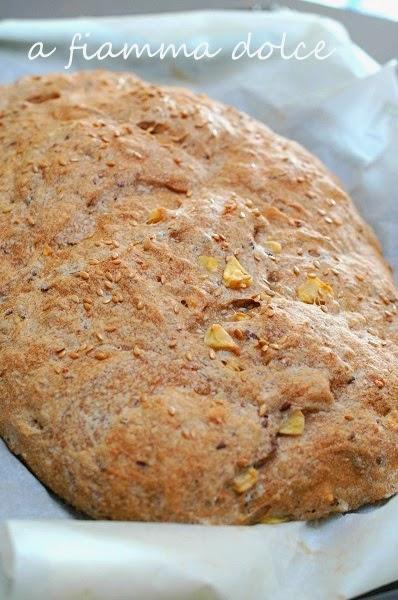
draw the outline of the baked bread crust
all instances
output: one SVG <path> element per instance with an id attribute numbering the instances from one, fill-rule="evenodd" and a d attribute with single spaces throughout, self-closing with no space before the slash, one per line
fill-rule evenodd
<path id="1" fill-rule="evenodd" d="M 72 505 L 95 518 L 214 523 L 254 523 L 276 518 L 309 519 L 357 507 L 392 495 L 398 488 L 397 291 L 374 234 L 358 215 L 350 199 L 321 163 L 296 143 L 284 139 L 242 113 L 185 90 L 157 87 L 125 73 L 85 72 L 67 76 L 28 77 L 0 90 L 0 303 L 0 433 L 12 451 L 19 455 L 43 482 Z"/>

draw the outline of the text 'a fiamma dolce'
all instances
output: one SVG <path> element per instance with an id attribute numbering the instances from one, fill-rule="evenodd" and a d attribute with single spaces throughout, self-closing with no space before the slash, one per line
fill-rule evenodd
<path id="1" fill-rule="evenodd" d="M 75 59 L 82 59 L 86 61 L 102 61 L 110 59 L 134 60 L 145 59 L 156 59 L 161 60 L 183 58 L 195 60 L 213 59 L 226 51 L 221 47 L 214 48 L 207 42 L 202 42 L 194 46 L 185 42 L 177 44 L 171 43 L 161 43 L 156 46 L 149 43 L 140 44 L 126 42 L 118 47 L 111 42 L 105 42 L 95 48 L 89 42 L 90 33 L 83 34 L 78 32 L 74 34 L 67 50 L 67 59 L 64 67 L 67 71 L 72 67 Z M 236 61 L 242 59 L 268 60 L 276 55 L 285 60 L 304 60 L 311 57 L 321 61 L 328 58 L 334 53 L 335 49 L 328 49 L 325 40 L 320 40 L 311 47 L 303 41 L 295 44 L 290 44 L 286 33 L 282 33 L 280 41 L 276 42 L 266 41 L 260 44 L 255 42 L 250 31 L 245 40 L 238 41 L 229 52 L 231 60 Z M 45 59 L 57 52 L 57 46 L 49 47 L 44 41 L 37 41 L 30 48 L 28 54 L 28 60 Z"/>

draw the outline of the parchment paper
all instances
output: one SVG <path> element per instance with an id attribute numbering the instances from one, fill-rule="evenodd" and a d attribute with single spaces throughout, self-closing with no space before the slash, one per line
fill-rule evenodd
<path id="1" fill-rule="evenodd" d="M 299 141 L 321 158 L 342 180 L 365 218 L 376 228 L 390 262 L 398 269 L 398 88 L 394 62 L 381 67 L 351 42 L 339 24 L 312 15 L 283 11 L 272 13 L 233 11 L 65 21 L 0 22 L 0 82 L 8 82 L 23 74 L 63 70 L 71 37 L 77 32 L 89 32 L 93 48 L 105 41 L 138 43 L 189 42 L 192 47 L 204 41 L 224 49 L 220 57 L 205 61 L 163 59 L 116 60 L 93 63 L 75 62 L 75 68 L 105 68 L 131 70 L 148 79 L 191 87 L 233 105 L 268 123 L 275 130 Z M 0 597 L 16 600 L 87 598 L 151 598 L 304 599 L 349 598 L 398 578 L 397 548 L 398 498 L 370 511 L 330 519 L 320 524 L 293 523 L 247 528 L 229 528 L 149 524 L 97 523 L 77 520 L 78 516 L 53 497 L 0 442 L 0 589 Z M 251 31 L 255 47 L 268 40 L 279 44 L 285 31 L 290 51 L 302 40 L 311 48 L 322 38 L 335 52 L 328 60 L 283 60 L 277 56 L 262 62 L 253 58 L 234 62 L 229 58 L 234 45 Z M 58 52 L 49 59 L 29 62 L 26 57 L 29 46 L 39 40 L 56 43 Z M 48 518 L 56 521 L 8 520 Z"/>

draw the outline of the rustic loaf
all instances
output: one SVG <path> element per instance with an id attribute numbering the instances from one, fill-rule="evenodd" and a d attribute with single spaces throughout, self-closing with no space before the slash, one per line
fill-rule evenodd
<path id="1" fill-rule="evenodd" d="M 388 497 L 398 490 L 398 414 L 397 291 L 374 234 L 358 215 L 349 197 L 321 163 L 297 144 L 279 136 L 242 113 L 185 90 L 157 87 L 125 73 L 89 72 L 65 76 L 28 77 L 0 90 L 0 435 L 46 485 L 79 510 L 98 518 L 237 524 L 315 518 Z"/>

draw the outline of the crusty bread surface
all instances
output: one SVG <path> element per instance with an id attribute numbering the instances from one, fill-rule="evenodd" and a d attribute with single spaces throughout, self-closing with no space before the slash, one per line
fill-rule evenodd
<path id="1" fill-rule="evenodd" d="M 40 480 L 70 504 L 94 518 L 223 524 L 248 524 L 293 519 L 310 519 L 348 510 L 388 497 L 398 490 L 398 418 L 397 291 L 377 241 L 335 178 L 309 152 L 238 111 L 186 90 L 155 86 L 123 73 L 85 72 L 28 78 L 0 89 L 0 435 Z"/>

